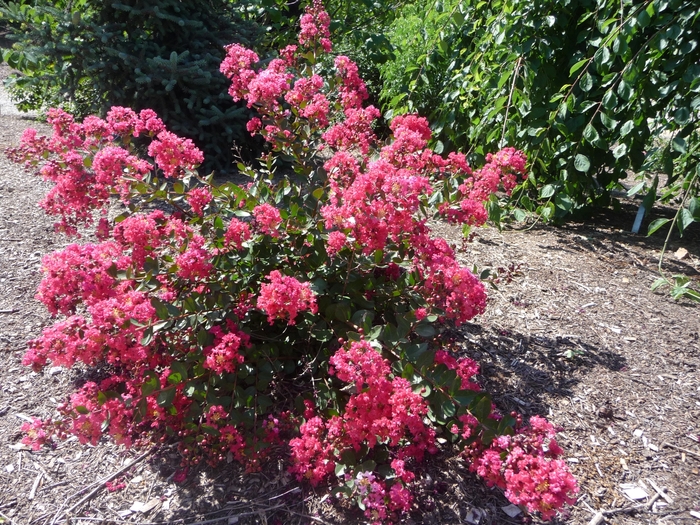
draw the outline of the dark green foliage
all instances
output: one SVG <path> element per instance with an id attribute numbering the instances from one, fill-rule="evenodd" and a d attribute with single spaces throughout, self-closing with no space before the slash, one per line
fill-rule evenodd
<path id="1" fill-rule="evenodd" d="M 694 0 L 550 0 L 546 1 L 518 0 L 448 0 L 410 7 L 393 25 L 390 36 L 397 58 L 381 67 L 384 84 L 382 95 L 386 108 L 398 113 L 416 109 L 434 122 L 437 136 L 449 148 L 467 146 L 476 158 L 507 144 L 526 150 L 530 158 L 531 176 L 515 195 L 521 219 L 531 210 L 546 218 L 562 217 L 585 205 L 608 205 L 611 191 L 632 169 L 642 180 L 631 192 L 647 191 L 652 203 L 657 196 L 698 195 L 700 91 L 700 5 Z M 668 188 L 661 193 L 657 177 L 642 178 L 654 168 L 668 175 Z"/>
<path id="2" fill-rule="evenodd" d="M 228 82 L 218 69 L 224 54 L 224 46 L 234 42 L 249 45 L 256 34 L 253 24 L 240 21 L 233 9 L 235 5 L 226 0 L 125 0 L 121 2 L 86 0 L 51 2 L 42 0 L 34 7 L 20 3 L 0 4 L 0 11 L 14 32 L 14 47 L 4 53 L 5 60 L 23 74 L 10 80 L 9 88 L 24 109 L 39 109 L 58 104 L 82 116 L 92 113 L 103 113 L 112 105 L 154 109 L 164 120 L 171 131 L 193 139 L 204 152 L 207 160 L 205 169 L 224 169 L 231 165 L 233 142 L 243 145 L 249 137 L 244 127 L 250 112 L 242 105 L 233 103 L 227 92 Z"/>

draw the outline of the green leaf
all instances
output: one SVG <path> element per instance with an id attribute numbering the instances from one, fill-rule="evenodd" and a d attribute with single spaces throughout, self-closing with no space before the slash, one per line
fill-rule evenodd
<path id="1" fill-rule="evenodd" d="M 182 380 L 187 380 L 188 376 L 188 370 L 187 366 L 183 363 L 178 361 L 174 361 L 169 365 L 172 371 L 177 373 L 181 376 Z"/>
<path id="2" fill-rule="evenodd" d="M 527 215 L 525 211 L 519 208 L 514 208 L 513 213 L 515 220 L 519 222 L 523 222 L 527 219 Z"/>
<path id="3" fill-rule="evenodd" d="M 428 349 L 428 343 L 418 344 L 413 344 L 407 344 L 402 346 L 404 353 L 405 357 L 410 361 L 415 363 L 422 355 L 426 353 Z"/>
<path id="4" fill-rule="evenodd" d="M 599 135 L 594 126 L 589 123 L 585 128 L 583 132 L 583 137 L 590 143 L 594 143 L 599 140 Z"/>
<path id="5" fill-rule="evenodd" d="M 569 75 L 571 76 L 577 71 L 583 67 L 590 59 L 586 58 L 581 60 L 577 62 L 570 68 Z"/>
<path id="6" fill-rule="evenodd" d="M 674 120 L 678 125 L 683 126 L 689 123 L 690 121 L 691 114 L 688 108 L 682 107 L 675 111 L 674 116 Z"/>
<path id="7" fill-rule="evenodd" d="M 656 279 L 652 285 L 651 286 L 651 291 L 655 291 L 660 287 L 666 285 L 670 285 L 670 282 L 665 278 L 661 277 L 661 278 Z"/>
<path id="8" fill-rule="evenodd" d="M 687 144 L 685 140 L 682 138 L 677 136 L 672 139 L 671 145 L 672 149 L 684 155 L 687 151 Z"/>
<path id="9" fill-rule="evenodd" d="M 591 90 L 593 86 L 593 77 L 587 72 L 586 72 L 581 79 L 579 84 L 582 91 L 587 92 Z"/>
<path id="10" fill-rule="evenodd" d="M 145 397 L 149 395 L 155 391 L 160 385 L 157 375 L 152 371 L 150 371 L 146 374 L 146 378 L 143 383 L 141 388 L 142 394 Z"/>
<path id="11" fill-rule="evenodd" d="M 606 128 L 610 130 L 614 130 L 618 123 L 618 121 L 611 118 L 610 116 L 605 113 L 600 113 L 600 117 L 601 121 Z"/>
<path id="12" fill-rule="evenodd" d="M 543 187 L 540 191 L 540 198 L 546 199 L 554 195 L 556 190 L 555 186 L 552 184 L 548 184 Z"/>
<path id="13" fill-rule="evenodd" d="M 161 391 L 158 395 L 156 400 L 158 405 L 162 407 L 167 407 L 171 406 L 175 398 L 176 392 L 175 388 L 169 388 Z"/>
<path id="14" fill-rule="evenodd" d="M 618 86 L 617 91 L 618 95 L 625 101 L 629 101 L 632 96 L 633 92 L 632 87 L 628 83 L 623 80 L 621 80 Z"/>
<path id="15" fill-rule="evenodd" d="M 488 395 L 484 395 L 477 403 L 472 409 L 470 406 L 470 411 L 474 417 L 478 420 L 483 423 L 488 417 L 491 413 L 492 405 L 491 400 Z"/>
<path id="16" fill-rule="evenodd" d="M 688 209 L 692 216 L 696 221 L 700 221 L 700 197 L 693 197 L 689 203 Z"/>
<path id="17" fill-rule="evenodd" d="M 642 181 L 637 184 L 628 190 L 627 195 L 629 197 L 631 197 L 635 195 L 644 188 L 646 182 Z"/>
<path id="18" fill-rule="evenodd" d="M 555 198 L 555 205 L 559 208 L 566 212 L 568 212 L 572 209 L 574 204 L 572 200 L 568 195 L 562 193 L 558 193 Z"/>
<path id="19" fill-rule="evenodd" d="M 634 128 L 634 122 L 631 120 L 629 120 L 624 123 L 620 129 L 620 138 L 624 137 L 630 133 Z"/>
<path id="20" fill-rule="evenodd" d="M 602 100 L 602 104 L 604 108 L 610 111 L 614 110 L 616 107 L 618 102 L 618 98 L 612 90 L 608 90 L 604 96 Z"/>
<path id="21" fill-rule="evenodd" d="M 666 224 L 670 222 L 671 220 L 667 218 L 660 218 L 662 219 L 657 219 L 655 220 L 649 225 L 647 235 L 648 236 L 652 235 L 654 233 Z"/>
<path id="22" fill-rule="evenodd" d="M 637 17 L 637 22 L 641 28 L 644 28 L 648 26 L 651 20 L 649 14 L 646 10 L 641 10 Z"/>
<path id="23" fill-rule="evenodd" d="M 623 143 L 621 143 L 613 149 L 613 155 L 617 160 L 627 154 L 627 144 Z"/>
<path id="24" fill-rule="evenodd" d="M 678 216 L 677 225 L 681 236 L 682 236 L 686 228 L 695 221 L 693 216 L 689 209 L 685 208 L 682 208 Z"/>
<path id="25" fill-rule="evenodd" d="M 183 378 L 181 374 L 177 372 L 173 372 L 167 376 L 167 382 L 174 385 L 178 384 L 182 382 Z"/>
<path id="26" fill-rule="evenodd" d="M 425 323 L 421 322 L 413 330 L 420 336 L 429 339 L 434 337 L 437 333 L 436 329 L 429 323 Z"/>
<path id="27" fill-rule="evenodd" d="M 574 166 L 578 171 L 586 173 L 590 168 L 590 162 L 587 156 L 581 154 L 577 154 L 574 160 Z"/>

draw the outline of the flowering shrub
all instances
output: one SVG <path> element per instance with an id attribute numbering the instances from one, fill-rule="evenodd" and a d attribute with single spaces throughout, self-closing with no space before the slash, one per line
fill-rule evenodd
<path id="1" fill-rule="evenodd" d="M 80 123 L 58 109 L 48 115 L 55 135 L 46 139 L 29 130 L 11 156 L 56 183 L 42 207 L 59 217 L 56 229 L 73 235 L 81 225 L 94 225 L 100 243 L 70 246 L 43 259 L 44 275 L 37 297 L 62 318 L 31 343 L 23 362 L 39 370 L 49 364 L 71 366 L 78 361 L 104 369 L 102 381 L 87 383 L 59 407 L 56 419 L 25 424 L 25 442 L 35 447 L 70 434 L 95 445 L 105 433 L 122 445 L 177 439 L 185 468 L 202 460 L 214 464 L 231 457 L 255 471 L 269 455 L 288 454 L 290 472 L 314 485 L 334 483 L 338 497 L 353 498 L 372 522 L 390 521 L 411 510 L 416 463 L 438 450 L 437 428 L 442 425 L 487 483 L 503 488 L 510 500 L 550 518 L 574 497 L 577 485 L 561 459 L 552 426 L 536 417 L 527 426 L 518 417 L 500 415 L 474 379 L 479 365 L 442 347 L 440 333 L 485 311 L 485 286 L 457 261 L 455 251 L 444 240 L 432 237 L 428 220 L 435 217 L 472 226 L 486 221 L 485 203 L 496 190 L 510 191 L 525 168 L 525 156 L 510 147 L 488 157 L 485 166 L 472 170 L 463 154 L 438 155 L 427 146 L 431 133 L 426 119 L 407 114 L 391 121 L 392 139 L 380 144 L 371 127 L 379 111 L 362 105 L 368 94 L 353 62 L 338 56 L 334 78 L 321 78 L 316 60 L 329 50 L 328 17 L 316 2 L 303 18 L 300 45 L 286 48 L 264 68 L 257 70 L 258 56 L 236 44 L 229 47 L 221 69 L 232 80 L 230 94 L 258 111 L 248 128 L 268 141 L 271 149 L 259 171 L 239 166 L 251 179 L 246 186 L 201 177 L 193 170 L 203 157 L 190 141 L 171 134 L 153 112 L 113 108 L 104 121 L 93 116 Z M 111 222 L 104 216 L 113 196 L 120 197 L 127 210 Z M 293 168 L 283 178 L 276 173 L 280 156 Z M 161 202 L 158 211 L 147 211 L 151 202 Z"/>

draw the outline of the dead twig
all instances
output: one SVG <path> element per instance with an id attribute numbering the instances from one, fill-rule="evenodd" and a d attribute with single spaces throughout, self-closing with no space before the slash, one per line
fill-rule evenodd
<path id="1" fill-rule="evenodd" d="M 0 310 L 0 314 L 11 314 L 19 312 L 20 310 L 16 308 L 12 308 L 14 309 L 8 309 Z"/>
<path id="2" fill-rule="evenodd" d="M 94 488 L 81 499 L 71 507 L 65 511 L 62 511 L 65 502 L 55 515 L 51 522 L 52 525 L 57 521 L 61 513 L 69 514 L 81 506 L 88 501 L 104 488 L 106 483 L 116 478 L 147 457 L 155 451 L 155 448 L 145 452 L 128 463 L 118 470 L 107 477 L 93 483 Z M 66 502 L 81 493 L 82 491 L 69 496 L 66 500 Z"/>
<path id="3" fill-rule="evenodd" d="M 665 492 L 665 489 L 663 489 L 656 484 L 652 479 L 648 478 L 647 479 L 647 480 L 652 487 L 658 494 L 661 497 L 669 504 L 673 504 L 673 499 L 668 496 Z"/>
<path id="4" fill-rule="evenodd" d="M 629 507 L 625 507 L 618 509 L 605 510 L 597 512 L 593 518 L 589 521 L 588 525 L 600 525 L 607 517 L 621 514 L 634 513 L 642 511 L 649 511 L 657 500 L 661 498 L 661 494 L 657 493 L 651 498 L 649 502 Z"/>
<path id="5" fill-rule="evenodd" d="M 692 456 L 696 458 L 696 459 L 700 459 L 700 454 L 684 448 L 664 442 L 663 444 L 662 442 L 662 447 L 668 447 L 676 449 Z"/>
<path id="6" fill-rule="evenodd" d="M 37 489 L 43 475 L 44 474 L 40 471 L 36 477 L 31 488 L 28 498 L 30 501 L 34 499 Z"/>

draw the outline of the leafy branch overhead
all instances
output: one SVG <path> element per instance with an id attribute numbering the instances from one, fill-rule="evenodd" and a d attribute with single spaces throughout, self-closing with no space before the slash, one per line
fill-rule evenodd
<path id="1" fill-rule="evenodd" d="M 533 211 L 546 219 L 562 217 L 587 205 L 607 205 L 612 191 L 630 170 L 644 178 L 630 193 L 649 192 L 651 204 L 658 197 L 667 200 L 688 190 L 697 199 L 697 182 L 690 184 L 698 165 L 698 120 L 700 116 L 700 6 L 691 0 L 602 1 L 484 2 L 471 0 L 410 6 L 391 28 L 390 39 L 397 53 L 396 59 L 380 66 L 385 83 L 381 97 L 393 113 L 417 110 L 429 115 L 439 139 L 450 149 L 465 145 L 476 158 L 506 143 L 525 149 L 531 155 L 529 180 L 513 195 L 520 219 Z M 687 206 L 695 201 L 688 199 L 679 228 L 698 218 Z M 658 172 L 667 176 L 666 189 L 659 189 Z"/>

